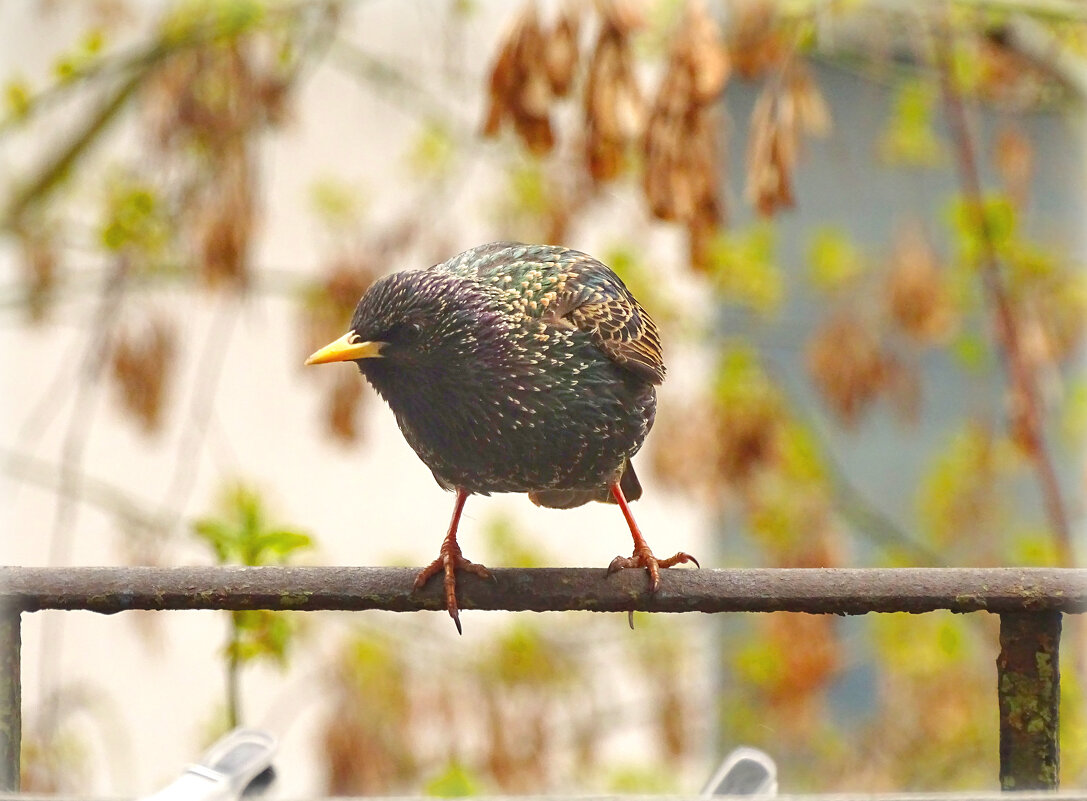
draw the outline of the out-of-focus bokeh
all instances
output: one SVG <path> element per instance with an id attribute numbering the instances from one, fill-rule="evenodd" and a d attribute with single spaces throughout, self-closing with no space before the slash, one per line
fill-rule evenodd
<path id="1" fill-rule="evenodd" d="M 1083 555 L 1087 218 L 1087 9 L 1075 2 L 678 2 L 231 0 L 39 0 L 0 6 L 0 448 L 1 562 L 20 565 L 422 564 L 434 557 L 452 506 L 351 364 L 304 371 L 305 355 L 344 332 L 359 295 L 385 272 L 428 265 L 497 238 L 568 245 L 594 254 L 616 269 L 662 326 L 669 372 L 655 428 L 637 462 L 646 493 L 634 510 L 656 553 L 695 552 L 704 566 L 1072 565 Z M 264 726 L 282 739 L 275 795 L 696 792 L 727 749 L 747 743 L 775 756 L 782 791 L 952 790 L 996 787 L 995 619 L 987 615 L 741 616 L 626 616 L 465 612 L 463 639 L 443 614 L 39 613 L 25 616 L 23 789 L 121 795 L 155 790 L 233 723 Z M 601 566 L 631 545 L 616 509 L 538 510 L 521 497 L 470 498 L 460 532 L 467 557 L 491 566 Z M 1084 640 L 1080 620 L 1068 621 L 1062 687 L 1063 781 L 1087 779 Z"/>

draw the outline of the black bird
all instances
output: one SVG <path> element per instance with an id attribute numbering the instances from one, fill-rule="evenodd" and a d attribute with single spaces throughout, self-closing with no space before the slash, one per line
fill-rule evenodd
<path id="1" fill-rule="evenodd" d="M 457 568 L 490 578 L 487 568 L 464 559 L 456 538 L 461 513 L 468 495 L 524 491 L 536 505 L 567 509 L 593 501 L 618 503 L 634 539 L 633 555 L 613 559 L 608 572 L 630 567 L 645 567 L 653 592 L 659 587 L 659 569 L 697 560 L 683 552 L 659 561 L 645 542 L 626 504 L 643 492 L 630 461 L 652 427 L 656 406 L 656 387 L 666 374 L 656 325 L 612 269 L 584 253 L 560 247 L 499 242 L 473 248 L 429 269 L 398 272 L 375 282 L 357 304 L 349 333 L 308 357 L 307 365 L 351 360 L 391 408 L 406 439 L 443 488 L 457 492 L 452 518 L 438 558 L 416 576 L 416 589 L 442 571 L 448 612 L 461 631 L 454 582 Z"/>

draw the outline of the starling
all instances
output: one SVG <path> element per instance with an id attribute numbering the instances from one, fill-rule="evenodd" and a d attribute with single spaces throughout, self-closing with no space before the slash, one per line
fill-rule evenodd
<path id="1" fill-rule="evenodd" d="M 437 559 L 418 574 L 414 587 L 422 587 L 434 574 L 443 573 L 447 611 L 461 630 L 454 586 L 457 569 L 488 578 L 487 568 L 464 559 L 456 538 L 461 513 L 468 495 L 524 491 L 536 505 L 565 509 L 596 501 L 619 504 L 634 539 L 633 555 L 613 559 L 608 571 L 644 566 L 653 592 L 659 587 L 659 569 L 697 560 L 683 552 L 659 561 L 645 542 L 627 504 L 643 492 L 630 461 L 654 424 L 656 389 L 666 374 L 656 325 L 612 269 L 584 253 L 560 247 L 499 242 L 473 248 L 429 269 L 400 271 L 374 283 L 358 303 L 348 333 L 309 357 L 307 365 L 351 360 L 392 409 L 404 437 L 443 488 L 457 493 L 451 521 Z"/>

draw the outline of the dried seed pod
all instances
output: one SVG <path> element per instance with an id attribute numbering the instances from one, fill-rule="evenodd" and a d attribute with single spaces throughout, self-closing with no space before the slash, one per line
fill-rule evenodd
<path id="1" fill-rule="evenodd" d="M 328 265 L 324 279 L 308 291 L 303 303 L 301 323 L 303 341 L 300 353 L 309 354 L 323 344 L 341 335 L 348 326 L 356 304 L 378 275 L 374 258 L 362 255 L 342 255 Z"/>
<path id="2" fill-rule="evenodd" d="M 555 25 L 545 37 L 545 64 L 551 90 L 554 96 L 560 97 L 566 96 L 572 86 L 579 60 L 578 38 L 579 30 L 579 5 L 568 3 L 557 19 Z"/>
<path id="3" fill-rule="evenodd" d="M 788 56 L 789 50 L 784 32 L 778 23 L 775 3 L 770 0 L 745 0 L 730 4 L 730 23 L 729 50 L 732 63 L 740 75 L 746 79 L 754 79 L 780 66 Z"/>
<path id="4" fill-rule="evenodd" d="M 160 318 L 152 322 L 147 330 L 137 335 L 129 331 L 121 333 L 115 341 L 110 364 L 112 377 L 122 406 L 140 425 L 144 433 L 150 434 L 161 428 L 164 405 L 175 354 L 175 335 L 172 327 Z"/>
<path id="5" fill-rule="evenodd" d="M 724 216 L 718 188 L 722 178 L 717 142 L 719 129 L 711 108 L 728 78 L 729 63 L 716 23 L 709 17 L 701 3 L 691 3 L 679 30 L 673 40 L 667 68 L 651 110 L 643 142 L 644 157 L 643 190 L 651 212 L 659 219 L 681 221 L 687 223 L 692 265 L 704 266 L 706 262 L 706 245 Z"/>
<path id="6" fill-rule="evenodd" d="M 483 136 L 495 137 L 508 120 L 528 149 L 537 156 L 549 153 L 555 144 L 550 119 L 550 109 L 553 97 L 545 49 L 545 38 L 534 2 L 525 5 L 502 43 L 490 73 L 487 110 L 482 128 Z"/>
<path id="7" fill-rule="evenodd" d="M 841 643 L 836 635 L 833 622 L 824 616 L 802 615 L 770 615 L 765 622 L 771 644 L 782 659 L 782 665 L 764 689 L 772 706 L 791 710 L 787 717 L 797 721 L 798 730 L 810 725 L 810 716 L 800 711 L 817 700 L 838 672 L 843 658 Z M 797 642 L 804 642 L 805 648 L 795 648 Z"/>
<path id="8" fill-rule="evenodd" d="M 362 383 L 357 376 L 348 371 L 336 371 L 336 377 L 326 393 L 325 400 L 326 411 L 325 418 L 327 429 L 333 438 L 346 444 L 356 442 L 360 439 L 362 431 L 359 418 L 365 396 Z"/>
<path id="9" fill-rule="evenodd" d="M 801 63 L 794 63 L 787 73 L 785 91 L 791 98 L 796 110 L 796 115 L 799 131 L 814 136 L 825 136 L 830 132 L 832 124 L 829 108 L 823 95 L 808 69 Z"/>
<path id="10" fill-rule="evenodd" d="M 771 404 L 743 404 L 730 408 L 718 410 L 715 440 L 717 444 L 717 474 L 725 481 L 735 484 L 741 484 L 750 479 L 758 469 L 778 460 L 781 428 L 780 411 Z"/>
<path id="11" fill-rule="evenodd" d="M 641 132 L 644 118 L 644 105 L 635 75 L 633 55 L 629 37 L 634 24 L 628 13 L 612 2 L 604 13 L 599 34 L 589 62 L 583 106 L 584 110 L 586 158 L 590 174 L 595 182 L 608 181 L 618 176 L 622 169 L 627 145 Z"/>
<path id="12" fill-rule="evenodd" d="M 895 363 L 893 357 L 885 353 L 878 338 L 872 329 L 846 313 L 839 313 L 821 327 L 807 347 L 807 365 L 810 376 L 825 402 L 846 425 L 854 425 L 863 413 L 886 387 L 891 366 Z"/>
<path id="13" fill-rule="evenodd" d="M 210 287 L 228 286 L 245 287 L 249 280 L 249 251 L 253 232 L 255 209 L 246 154 L 239 154 L 224 166 L 225 171 L 216 187 L 209 189 L 208 196 L 194 223 L 202 279 Z"/>
<path id="14" fill-rule="evenodd" d="M 28 231 L 16 225 L 15 234 L 17 239 L 25 289 L 28 315 L 31 322 L 37 323 L 43 321 L 52 303 L 57 280 L 57 266 L 58 250 L 52 236 L 43 230 Z"/>
<path id="15" fill-rule="evenodd" d="M 722 487 L 716 470 L 717 458 L 715 451 L 718 440 L 712 433 L 718 428 L 709 402 L 696 401 L 677 411 L 673 406 L 670 413 L 662 410 L 655 425 L 660 429 L 656 436 L 660 442 L 667 443 L 666 447 L 648 447 L 648 457 L 655 475 L 668 487 L 694 495 L 702 503 L 710 507 L 719 503 Z"/>
<path id="16" fill-rule="evenodd" d="M 824 99 L 804 66 L 797 62 L 791 62 L 782 80 L 767 83 L 757 101 L 751 117 L 747 162 L 746 200 L 765 216 L 770 216 L 780 209 L 791 207 L 795 204 L 792 177 L 798 162 L 801 134 L 822 135 L 830 129 L 830 115 Z"/>
<path id="17" fill-rule="evenodd" d="M 994 146 L 993 161 L 1007 193 L 1017 206 L 1022 206 L 1028 201 L 1030 185 L 1034 170 L 1034 150 L 1030 141 L 1021 130 L 1006 126 L 998 134 Z"/>
<path id="18" fill-rule="evenodd" d="M 950 289 L 942 274 L 933 249 L 920 230 L 914 227 L 899 235 L 892 253 L 885 291 L 886 305 L 889 315 L 896 325 L 910 338 L 922 344 L 935 344 L 947 342 L 958 326 L 958 315 Z"/>
<path id="19" fill-rule="evenodd" d="M 793 109 L 788 99 L 779 95 L 773 86 L 768 85 L 759 96 L 751 116 L 749 143 L 746 162 L 747 176 L 744 195 L 746 200 L 765 216 L 771 216 L 777 209 L 793 207 L 792 175 L 796 153 L 795 129 L 793 125 Z"/>

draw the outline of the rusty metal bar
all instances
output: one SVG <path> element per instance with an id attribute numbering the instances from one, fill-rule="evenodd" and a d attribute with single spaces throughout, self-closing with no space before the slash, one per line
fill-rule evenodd
<path id="1" fill-rule="evenodd" d="M 566 610 L 690 612 L 781 611 L 842 614 L 901 611 L 924 612 L 945 609 L 957 612 L 1087 611 L 1087 570 L 1038 568 L 802 569 L 669 570 L 663 573 L 660 592 L 650 595 L 643 571 L 625 571 L 608 577 L 603 569 L 576 568 L 496 569 L 491 582 L 466 573 L 457 578 L 461 608 L 524 611 L 562 611 Z M 126 610 L 203 609 L 359 610 L 423 611 L 445 609 L 439 582 L 432 582 L 421 591 L 413 591 L 414 568 L 307 567 L 199 567 L 177 568 L 125 567 L 45 568 L 0 567 L 0 603 L 11 603 L 28 612 L 43 609 L 84 609 L 108 614 Z"/>
<path id="2" fill-rule="evenodd" d="M 1061 612 L 1048 611 L 1032 613 L 1005 613 L 1000 616 L 1000 652 L 997 660 L 1000 727 L 999 736 L 1000 778 L 1002 790 L 1057 790 L 1059 783 L 1059 712 L 1060 690 L 1059 650 L 1062 622 Z"/>
<path id="3" fill-rule="evenodd" d="M 21 613 L 18 608 L 0 603 L 0 792 L 18 790 L 20 779 L 21 722 Z"/>
<path id="4" fill-rule="evenodd" d="M 663 570 L 660 591 L 650 595 L 644 572 L 629 570 L 608 576 L 603 568 L 495 569 L 493 582 L 466 573 L 458 576 L 458 596 L 462 609 L 530 611 L 563 611 L 754 612 L 787 611 L 826 614 L 862 614 L 870 612 L 986 611 L 995 612 L 1087 611 L 1087 570 L 1053 568 L 781 569 Z M 420 591 L 412 591 L 415 568 L 322 567 L 189 567 L 185 568 L 107 567 L 58 568 L 0 567 L 0 603 L 10 603 L 27 612 L 43 609 L 84 609 L 108 614 L 128 610 L 204 609 L 339 610 L 382 609 L 396 611 L 444 610 L 440 582 L 432 582 Z"/>
<path id="5" fill-rule="evenodd" d="M 649 595 L 644 572 L 631 570 L 608 576 L 604 569 L 496 569 L 491 582 L 466 573 L 457 580 L 461 608 L 524 611 L 558 611 L 759 612 L 786 611 L 822 614 L 862 614 L 870 612 L 988 611 L 1001 614 L 1001 655 L 998 661 L 1001 726 L 1001 779 L 1004 787 L 1024 790 L 1056 787 L 1059 677 L 1056 666 L 1061 614 L 1087 612 L 1087 570 L 1050 568 L 786 569 L 664 570 L 659 592 Z M 87 610 L 109 614 L 127 610 L 252 609 L 315 611 L 381 609 L 395 611 L 445 610 L 439 582 L 432 582 L 420 592 L 412 591 L 415 568 L 283 567 L 193 567 L 185 568 L 107 567 L 58 568 L 0 567 L 0 792 L 18 787 L 19 771 L 20 702 L 19 672 L 20 612 L 46 609 Z"/>

